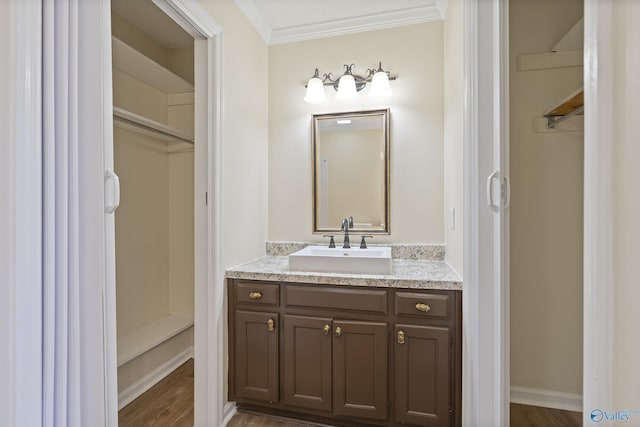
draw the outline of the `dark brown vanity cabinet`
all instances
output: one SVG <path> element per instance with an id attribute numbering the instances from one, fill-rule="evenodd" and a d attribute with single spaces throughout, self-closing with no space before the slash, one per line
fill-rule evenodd
<path id="1" fill-rule="evenodd" d="M 387 323 L 358 322 L 316 317 L 285 315 L 284 320 L 283 388 L 283 402 L 288 405 L 304 408 L 329 411 L 336 415 L 359 418 L 386 420 L 387 392 Z"/>
<path id="2" fill-rule="evenodd" d="M 459 407 L 460 403 L 460 295 L 458 291 L 432 291 L 277 283 L 239 280 L 229 280 L 229 398 L 242 407 L 338 425 L 378 425 L 451 426 L 460 425 Z"/>

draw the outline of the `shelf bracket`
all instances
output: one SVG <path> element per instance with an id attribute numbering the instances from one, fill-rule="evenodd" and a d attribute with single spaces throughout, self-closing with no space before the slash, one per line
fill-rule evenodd
<path id="1" fill-rule="evenodd" d="M 553 129 L 559 124 L 565 121 L 574 116 L 584 114 L 584 106 L 580 106 L 572 111 L 564 115 L 560 116 L 551 115 L 545 116 L 547 119 L 547 129 Z"/>

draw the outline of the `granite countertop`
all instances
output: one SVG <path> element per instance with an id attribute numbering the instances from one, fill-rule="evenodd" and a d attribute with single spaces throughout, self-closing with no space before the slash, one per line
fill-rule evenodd
<path id="1" fill-rule="evenodd" d="M 462 290 L 462 281 L 460 277 L 445 261 L 437 260 L 393 259 L 393 273 L 388 275 L 327 273 L 294 271 L 289 270 L 288 257 L 267 255 L 252 261 L 231 268 L 226 271 L 226 278 L 237 279 L 272 281 L 295 283 L 302 283 L 396 288 L 454 290 Z"/>

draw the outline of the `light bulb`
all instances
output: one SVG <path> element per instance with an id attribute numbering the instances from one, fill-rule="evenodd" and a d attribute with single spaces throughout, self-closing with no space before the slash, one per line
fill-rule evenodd
<path id="1" fill-rule="evenodd" d="M 387 73 L 384 71 L 379 70 L 373 75 L 371 83 L 371 87 L 369 92 L 369 96 L 390 96 L 392 92 L 390 88 L 390 85 Z"/>
<path id="2" fill-rule="evenodd" d="M 339 79 L 338 90 L 336 95 L 336 99 L 352 99 L 357 97 L 357 93 L 355 81 L 354 77 L 350 74 L 345 74 Z"/>
<path id="3" fill-rule="evenodd" d="M 321 79 L 317 77 L 313 77 L 308 81 L 306 94 L 304 100 L 309 103 L 318 103 L 326 101 L 327 98 L 325 92 L 323 83 Z"/>

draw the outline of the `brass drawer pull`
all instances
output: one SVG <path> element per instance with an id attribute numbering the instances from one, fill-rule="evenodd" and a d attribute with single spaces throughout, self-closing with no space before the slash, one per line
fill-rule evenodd
<path id="1" fill-rule="evenodd" d="M 262 293 L 258 291 L 254 291 L 249 294 L 249 297 L 252 299 L 261 299 L 263 295 Z"/>
<path id="2" fill-rule="evenodd" d="M 342 332 L 341 328 L 340 327 L 336 327 L 335 331 L 335 335 L 336 337 L 340 337 Z"/>
<path id="3" fill-rule="evenodd" d="M 329 334 L 330 330 L 331 329 L 329 324 L 326 324 L 323 329 L 323 335 L 327 336 Z"/>
<path id="4" fill-rule="evenodd" d="M 405 344 L 405 335 L 404 331 L 400 330 L 399 330 L 397 334 L 397 343 L 400 344 Z"/>
<path id="5" fill-rule="evenodd" d="M 425 312 L 425 313 L 430 311 L 431 309 L 431 308 L 428 304 L 422 303 L 417 303 L 416 302 L 415 307 L 418 311 Z"/>
<path id="6" fill-rule="evenodd" d="M 275 321 L 272 319 L 268 319 L 267 323 L 268 329 L 269 332 L 273 332 L 275 329 Z"/>

